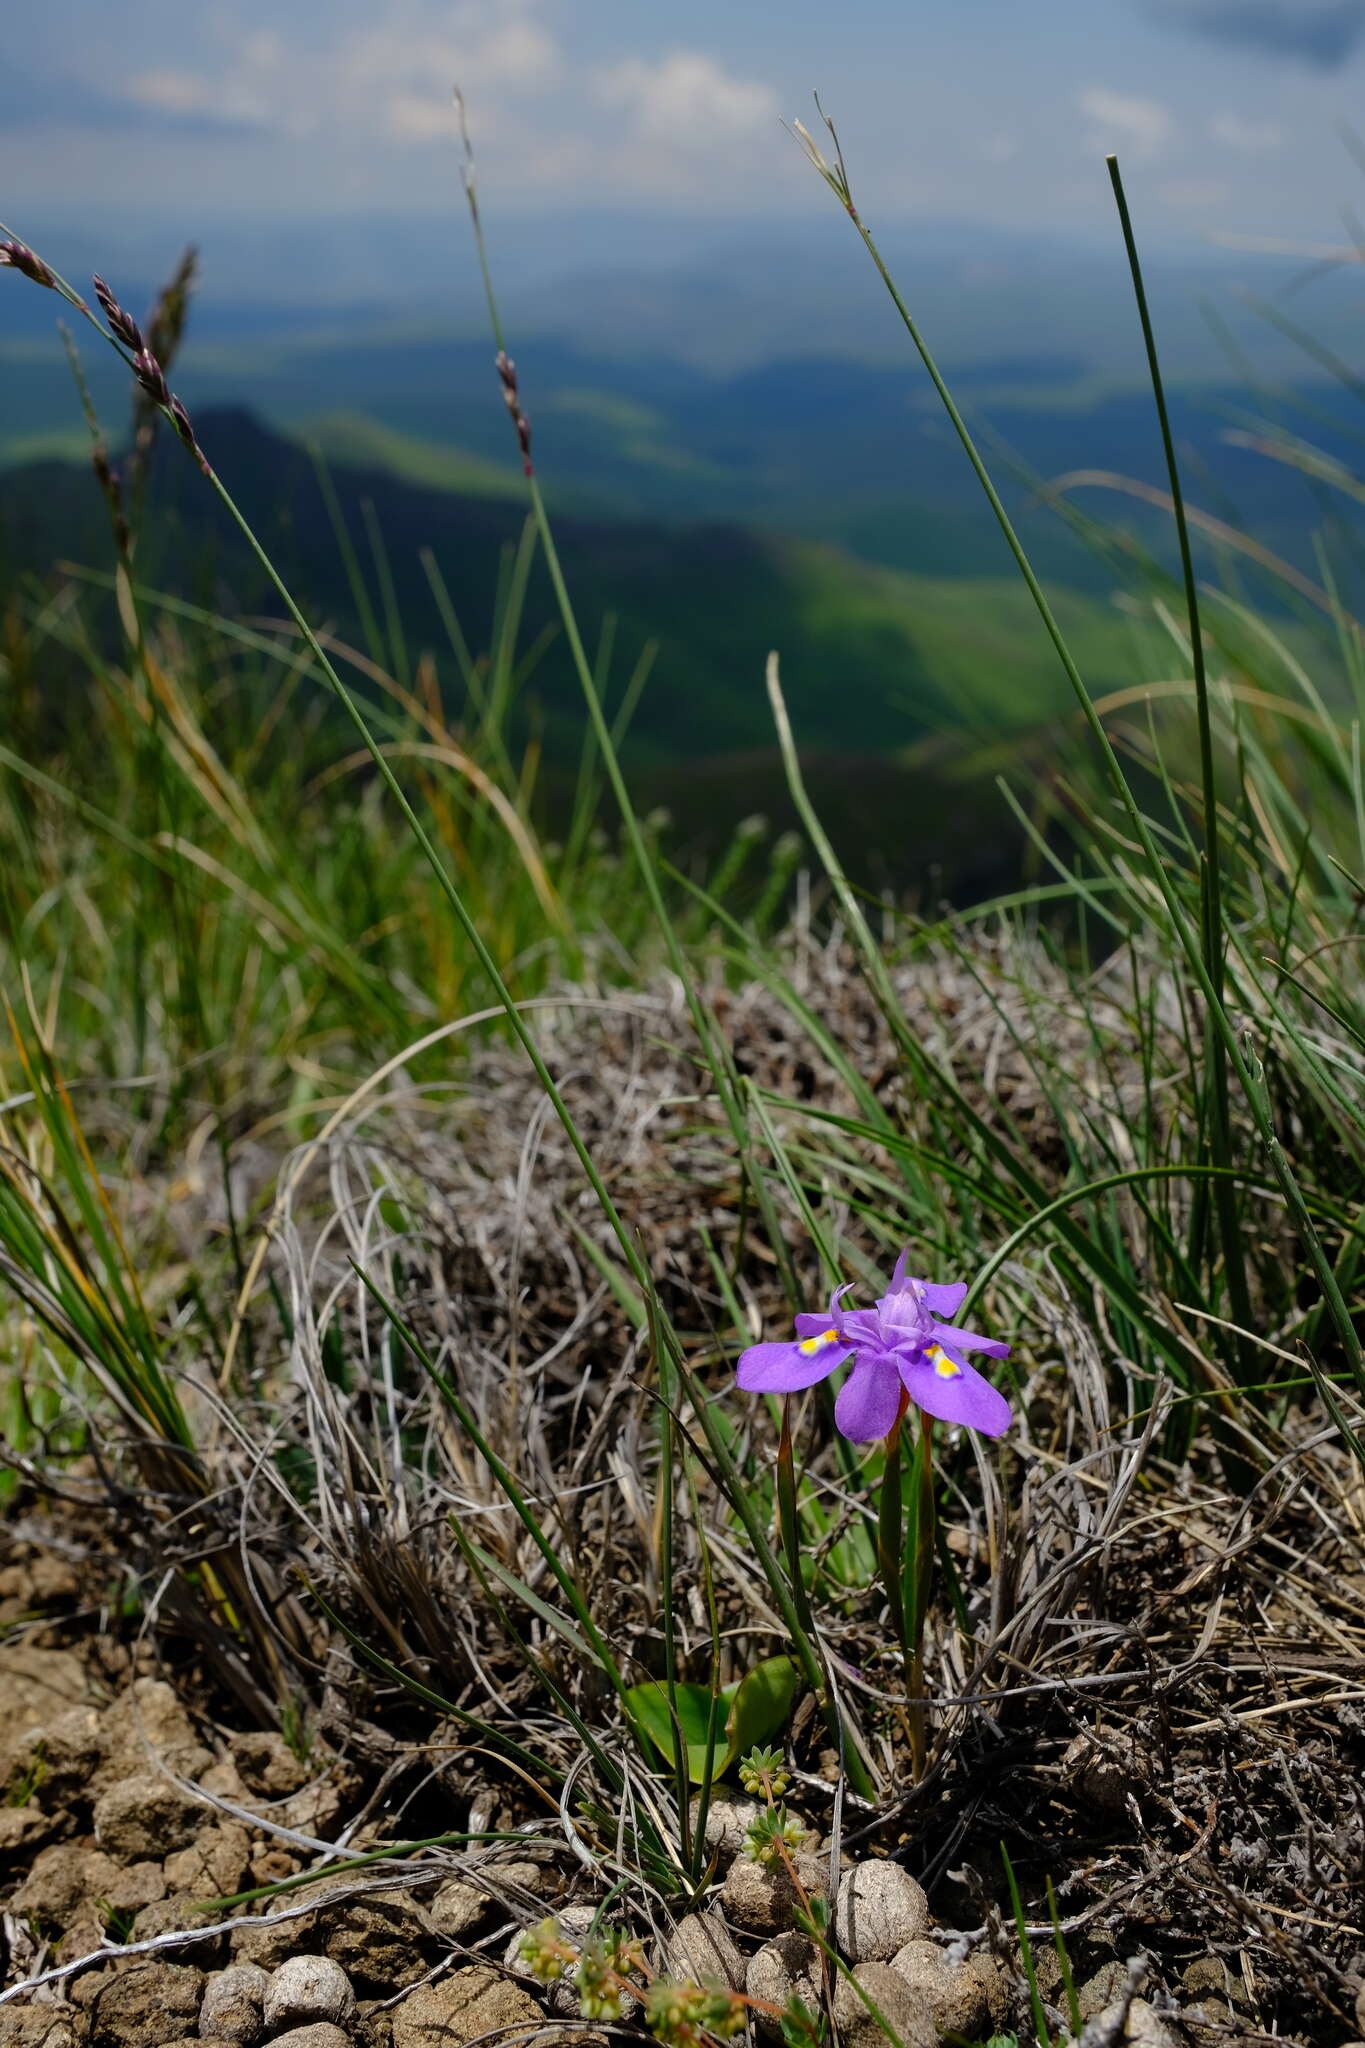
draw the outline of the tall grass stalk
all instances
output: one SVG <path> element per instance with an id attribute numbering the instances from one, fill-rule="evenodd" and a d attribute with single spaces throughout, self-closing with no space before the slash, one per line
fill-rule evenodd
<path id="1" fill-rule="evenodd" d="M 853 200 L 836 132 L 825 120 L 836 159 L 831 165 L 803 129 L 800 133 L 809 158 L 852 221 L 929 376 L 1041 618 L 1098 752 L 1109 782 L 1141 851 L 1183 954 L 1198 985 L 1241 1088 L 1277 1184 L 1290 1211 L 1319 1284 L 1336 1335 L 1358 1389 L 1365 1393 L 1365 1356 L 1337 1276 L 1274 1126 L 1259 1057 L 1243 1043 L 1209 970 L 1203 936 L 1189 920 L 1154 833 L 1134 793 L 1029 558 L 975 442 L 926 341 Z M 1327 1377 L 1314 1359 L 1311 1365 L 1326 1406 L 1359 1459 L 1365 1464 L 1365 1446 L 1355 1436 Z"/>
<path id="2" fill-rule="evenodd" d="M 1200 864 L 1204 964 L 1216 1002 L 1222 1005 L 1224 993 L 1224 944 L 1222 894 L 1223 855 L 1219 835 L 1219 803 L 1204 643 L 1197 582 L 1179 468 L 1137 243 L 1117 157 L 1110 155 L 1107 161 L 1131 273 L 1168 475 L 1189 629 L 1189 649 L 1197 724 L 1205 846 Z M 1252 1324 L 1251 1296 L 1246 1273 L 1242 1226 L 1234 1186 L 1225 1173 L 1211 1181 L 1233 1318 L 1243 1331 Z M 1214 1166 L 1226 1170 L 1232 1167 L 1227 1047 L 1211 1016 L 1205 1023 L 1204 1056 L 1208 1102 L 1208 1152 Z M 1191 1257 L 1199 1258 L 1206 1183 L 1199 1182 L 1191 1220 Z M 1236 1353 L 1243 1379 L 1255 1372 L 1248 1345 L 1238 1344 Z"/>
<path id="3" fill-rule="evenodd" d="M 532 513 L 596 744 L 640 877 L 666 947 L 667 956 L 684 994 L 701 1050 L 741 1156 L 748 1155 L 748 1135 L 743 1111 L 709 1015 L 691 974 L 662 889 L 658 864 L 646 842 L 622 771 L 615 736 L 607 720 L 564 575 L 540 485 L 527 446 L 524 465 Z M 462 98 L 455 96 L 465 157 L 464 183 L 492 332 L 511 405 L 510 368 L 479 207 L 473 155 Z M 765 1536 L 758 1557 L 792 1630 L 794 1643 L 810 1676 L 821 1670 L 816 1647 L 803 1625 L 793 1585 L 782 1580 L 781 1569 Z M 696 1398 L 677 1343 L 670 1338 L 660 1352 L 661 1390 L 665 1406 L 670 1404 L 680 1380 L 687 1385 L 695 1412 L 710 1440 L 711 1432 L 705 1400 Z M 873 1789 L 855 1748 L 849 1747 L 849 1767 L 856 1789 L 866 1797 Z M 832 1716 L 839 1712 L 822 1674 L 817 1685 Z M 526 434 L 525 421 L 516 419 L 518 435 Z"/>
<path id="4" fill-rule="evenodd" d="M 651 1300 L 660 1338 L 660 1388 L 666 1405 L 685 1384 L 709 1447 L 788 1629 L 806 1681 L 827 1700 L 832 1716 L 839 1714 L 818 1647 L 804 1627 L 789 1580 L 776 1557 L 705 1398 L 693 1391 L 680 1341 L 655 1294 L 649 1270 L 606 1185 L 531 1030 L 463 896 L 393 770 L 386 752 L 307 618 L 216 470 L 198 447 L 194 450 L 204 475 L 286 609 L 315 666 L 358 735 L 490 985 L 563 1130 L 644 1300 Z M 539 488 L 531 477 L 533 511 L 592 718 L 600 752 L 620 804 L 625 827 L 682 985 L 688 989 L 703 1048 L 712 1045 L 706 1019 L 692 993 L 682 949 L 662 897 L 657 875 L 624 784 L 612 736 L 604 718 L 558 560 Z M 55 270 L 52 285 L 125 362 L 129 361 L 121 344 Z M 869 1796 L 873 1786 L 855 1746 L 849 1745 L 849 1771 L 856 1790 Z M 738 1111 L 720 1079 L 716 1061 L 717 1085 L 737 1123 Z M 497 319 L 489 279 L 490 313 Z"/>

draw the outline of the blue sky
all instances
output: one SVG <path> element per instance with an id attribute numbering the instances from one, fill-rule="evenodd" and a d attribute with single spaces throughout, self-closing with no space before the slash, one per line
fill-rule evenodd
<path id="1" fill-rule="evenodd" d="M 717 219 L 806 212 L 819 202 L 808 172 L 778 125 L 780 115 L 808 114 L 812 86 L 837 115 L 865 209 L 874 219 L 946 218 L 1109 232 L 1112 214 L 1102 152 L 1118 148 L 1148 236 L 1247 235 L 1341 241 L 1341 208 L 1363 184 L 1337 132 L 1365 101 L 1365 0 L 953 0 L 933 8 L 907 0 L 690 0 L 686 9 L 627 0 L 47 0 L 11 13 L 0 102 L 0 215 L 18 227 L 32 217 L 165 223 L 188 235 L 203 221 L 448 211 L 456 166 L 447 91 L 457 77 L 468 95 L 485 191 L 509 215 L 620 209 Z"/>

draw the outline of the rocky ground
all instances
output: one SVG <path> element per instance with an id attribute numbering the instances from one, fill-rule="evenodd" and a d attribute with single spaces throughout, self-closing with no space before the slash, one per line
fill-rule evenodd
<path id="1" fill-rule="evenodd" d="M 441 2048 L 490 2039 L 550 2044 L 604 2038 L 579 2020 L 568 1986 L 533 1984 L 517 1954 L 522 1930 L 553 1913 L 568 1940 L 584 1937 L 601 1898 L 557 1833 L 525 1826 L 519 1839 L 463 1850 L 436 1847 L 307 1881 L 310 1870 L 414 1836 L 420 1803 L 396 1820 L 372 1774 L 329 1748 L 299 1756 L 280 1734 L 234 1729 L 202 1710 L 191 1671 L 168 1683 L 149 1649 L 122 1644 L 109 1616 L 79 1610 L 79 1576 L 55 1551 L 18 1543 L 25 1560 L 0 1572 L 0 1696 L 5 1986 L 0 2008 L 0 2048 L 189 2048 Z M 858 1982 L 834 1986 L 834 2019 L 848 2048 L 875 2048 L 884 2037 L 863 2000 L 868 1997 L 907 2048 L 1032 2031 L 1018 1948 L 999 1924 L 961 1934 L 935 1925 L 923 1888 L 895 1859 L 843 1854 L 832 1931 Z M 641 1891 L 616 1907 L 652 1938 L 654 1964 L 678 1976 L 725 1983 L 777 2008 L 794 1993 L 820 2004 L 821 1957 L 794 1925 L 793 1883 L 740 1853 L 751 1803 L 726 1798 L 708 1816 L 716 1879 L 705 1908 L 674 1921 Z M 1258 2041 L 1236 1974 L 1212 1958 L 1163 1985 L 1145 1962 L 1112 1953 L 1075 1984 L 1087 2044 Z M 829 1890 L 829 1843 L 813 1829 L 795 1870 L 812 1895 Z M 1054 1946 L 1036 1941 L 1039 1985 L 1053 2013 L 1065 1995 Z M 297 1888 L 247 1899 L 242 1894 L 302 1878 Z M 755 2031 L 775 2039 L 776 2022 L 758 2010 Z"/>
<path id="2" fill-rule="evenodd" d="M 590 1662 L 539 1643 L 542 1668 L 514 1655 L 505 1616 L 445 1532 L 452 1499 L 507 1577 L 543 1603 L 542 1562 L 417 1376 L 396 1406 L 378 1320 L 353 1284 L 356 1261 L 392 1272 L 391 1217 L 402 1213 L 405 1296 L 434 1355 L 455 1356 L 480 1421 L 574 1563 L 600 1622 L 645 1673 L 661 1669 L 649 1475 L 654 1415 L 631 1370 L 636 1336 L 583 1246 L 591 1205 L 520 1064 L 496 1047 L 472 1064 L 458 1130 L 408 1104 L 290 1165 L 276 1209 L 272 1298 L 289 1305 L 289 1340 L 262 1315 L 259 1376 L 229 1419 L 199 1363 L 181 1380 L 206 1444 L 202 1490 L 157 1486 L 128 1417 L 9 1465 L 15 1487 L 0 1526 L 0 2046 L 402 2048 L 641 2037 L 629 2019 L 585 2025 L 566 1986 L 533 1982 L 516 1953 L 522 1932 L 551 1916 L 580 1939 L 604 1900 L 667 1971 L 744 1987 L 759 2035 L 792 1991 L 814 2005 L 827 1989 L 842 2041 L 877 2048 L 864 1993 L 908 2048 L 1038 2035 L 1033 1991 L 1003 1890 L 1002 1842 L 1020 1877 L 1046 2034 L 1065 2038 L 1072 2006 L 1045 1896 L 1054 1887 L 1086 2048 L 1344 2044 L 1365 2033 L 1365 1581 L 1359 1470 L 1303 1416 L 1258 1484 L 1238 1492 L 1212 1456 L 1165 1461 L 1130 1413 L 1149 1398 L 1118 1375 L 1103 1325 L 1026 1273 L 1019 1349 L 1037 1361 L 1011 1436 L 1008 1514 L 984 1468 L 953 1494 L 947 1543 L 972 1610 L 970 1632 L 936 1617 L 928 1689 L 939 1704 L 929 1774 L 909 1787 L 901 1676 L 869 1597 L 825 1618 L 881 1764 L 882 1805 L 846 1805 L 834 1872 L 832 1754 L 813 1697 L 799 1698 L 788 1730 L 804 1884 L 837 1899 L 833 1933 L 860 1986 L 825 1984 L 788 1885 L 741 1854 L 744 1812 L 731 1795 L 708 1816 L 713 1875 L 694 1911 L 620 1862 L 616 1811 L 580 1770 L 582 1714 L 596 1733 L 613 1722 Z M 675 999 L 582 1026 L 569 1008 L 555 1060 L 623 1211 L 636 1221 L 680 1317 L 721 1316 L 696 1226 L 733 1227 L 733 1165 L 701 1107 Z M 934 971 L 935 1012 L 918 984 L 905 997 L 923 1030 L 951 1030 L 966 1067 L 1054 1166 L 1059 1144 L 1046 1093 L 999 1035 L 991 1006 Z M 722 1004 L 739 1070 L 783 1098 L 851 1106 L 797 1051 L 761 988 Z M 740 1569 L 720 1584 L 724 1638 L 736 1667 L 784 1648 L 761 1585 Z M 501 1755 L 354 1659 L 345 1631 L 498 1732 Z M 675 1586 L 697 1681 L 710 1673 L 700 1548 L 677 1529 Z M 864 1005 L 838 1024 L 862 1071 L 895 1084 L 895 1062 Z M 161 1205 L 150 1176 L 129 1198 L 134 1238 L 149 1265 L 160 1258 Z M 221 1623 L 243 1585 L 257 1600 L 251 1671 L 224 1646 Z M 756 1251 L 740 1275 L 759 1328 L 781 1312 L 780 1290 Z M 853 985 L 835 961 L 810 961 L 802 984 L 832 1012 Z M 175 1208 L 184 1256 L 223 1224 L 198 1197 Z M 594 1807 L 585 1843 L 545 1784 L 566 1782 Z M 206 1558 L 242 1564 L 218 1601 L 201 1598 Z M 508 1741 L 527 1742 L 554 1770 L 535 1784 L 509 1760 Z M 508 1358 L 520 1353 L 535 1404 L 508 1403 Z M 826 1444 L 814 1468 L 829 1498 L 837 1476 Z M 319 1483 L 290 1492 L 290 1458 Z M 349 1376 L 332 1370 L 339 1323 Z"/>

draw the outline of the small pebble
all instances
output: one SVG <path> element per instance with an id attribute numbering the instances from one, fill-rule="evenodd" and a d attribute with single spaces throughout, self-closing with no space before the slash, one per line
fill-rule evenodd
<path id="1" fill-rule="evenodd" d="M 834 1937 L 845 1958 L 854 1963 L 890 1961 L 907 1943 L 925 1935 L 931 1922 L 926 1895 L 916 1880 L 901 1865 L 887 1861 L 870 1861 L 857 1865 L 842 1878 L 838 1889 L 834 1917 Z"/>
<path id="2" fill-rule="evenodd" d="M 507 1919 L 507 1910 L 503 1903 L 503 1892 L 506 1887 L 537 1893 L 543 1883 L 545 1873 L 541 1866 L 528 1861 L 490 1865 L 474 1879 L 452 1879 L 438 1889 L 432 1898 L 429 1910 L 435 1931 L 446 1940 L 460 1941 L 496 1913 Z"/>
<path id="3" fill-rule="evenodd" d="M 1104 1964 L 1077 1987 L 1077 2000 L 1082 2020 L 1087 2021 L 1095 2017 L 1124 1993 L 1128 1975 L 1126 1966 L 1121 1962 L 1114 1960 Z M 1187 1983 L 1186 1988 L 1197 1994 Z"/>
<path id="4" fill-rule="evenodd" d="M 1180 2037 L 1150 2003 L 1142 1999 L 1134 1999 L 1129 2007 L 1124 2038 L 1131 2048 L 1180 2048 Z"/>
<path id="5" fill-rule="evenodd" d="M 206 2036 L 219 2036 L 244 2046 L 252 2043 L 261 2031 L 263 2003 L 269 1979 L 267 1971 L 252 1963 L 236 1963 L 211 1976 L 206 1985 L 199 2015 L 199 2027 Z"/>
<path id="6" fill-rule="evenodd" d="M 292 1956 L 275 1968 L 264 1991 L 263 2018 L 268 2032 L 308 2022 L 326 2021 L 340 2026 L 355 2013 L 356 1998 L 349 1979 L 341 1967 L 325 1956 L 302 1954 Z"/>
<path id="7" fill-rule="evenodd" d="M 352 2048 L 350 2037 L 343 2029 L 329 2022 L 323 2021 L 291 2029 L 286 2033 L 272 2038 L 269 2048 Z"/>
<path id="8" fill-rule="evenodd" d="M 741 1989 L 745 1980 L 745 1964 L 722 1918 L 717 1914 L 700 1912 L 686 1915 L 677 1924 L 662 1946 L 663 1967 L 669 1975 L 705 1984 L 720 1984 L 734 1990 Z"/>
<path id="9" fill-rule="evenodd" d="M 1180 2048 L 1178 2037 L 1160 2014 L 1145 2000 L 1135 1998 L 1127 2005 L 1126 2016 L 1123 1998 L 1106 2007 L 1090 2024 L 1102 2040 L 1125 2043 L 1127 2048 Z"/>
<path id="10" fill-rule="evenodd" d="M 856 1964 L 851 1980 L 840 1976 L 832 2001 L 833 2016 L 843 2048 L 887 2048 L 886 2025 L 901 2048 L 938 2048 L 939 2036 L 929 2003 L 884 1962 L 873 1961 Z M 875 2019 L 859 1989 L 877 2010 Z"/>
<path id="11" fill-rule="evenodd" d="M 705 1847 L 716 1856 L 721 1869 L 726 1869 L 742 1849 L 749 1826 L 762 1810 L 756 1801 L 716 1799 L 708 1804 L 704 1833 Z M 700 1800 L 695 1800 L 692 1806 L 691 1817 L 694 1827 L 700 1811 Z"/>
<path id="12" fill-rule="evenodd" d="M 930 1940 L 918 1939 L 905 1944 L 892 1959 L 891 1968 L 928 2002 L 939 2032 L 973 2038 L 986 2027 L 988 2016 L 988 1964 L 974 1956 L 954 1966 L 945 1952 Z"/>
<path id="13" fill-rule="evenodd" d="M 744 1985 L 747 1996 L 779 2009 L 777 2014 L 754 2009 L 751 2016 L 759 2033 L 771 2040 L 781 2040 L 782 2031 L 781 2012 L 795 1996 L 812 2011 L 819 2011 L 823 1992 L 821 1958 L 814 1942 L 794 1929 L 763 1945 L 749 1960 Z"/>
<path id="14" fill-rule="evenodd" d="M 771 1937 L 790 1928 L 801 1899 L 784 1864 L 764 1866 L 743 1855 L 734 1860 L 719 1897 L 727 1919 L 743 1931 Z M 808 1897 L 824 1893 L 826 1882 L 825 1868 L 808 1855 L 798 1852 L 794 1859 L 795 1872 Z"/>

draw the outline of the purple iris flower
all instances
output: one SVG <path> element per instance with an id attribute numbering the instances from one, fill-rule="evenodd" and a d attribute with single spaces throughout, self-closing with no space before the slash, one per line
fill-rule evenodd
<path id="1" fill-rule="evenodd" d="M 960 1307 L 968 1290 L 965 1282 L 934 1284 L 907 1274 L 908 1251 L 898 1260 L 887 1292 L 871 1309 L 844 1311 L 839 1304 L 850 1287 L 842 1286 L 833 1293 L 828 1314 L 797 1314 L 795 1341 L 755 1344 L 744 1351 L 738 1364 L 738 1385 L 749 1391 L 790 1393 L 813 1386 L 851 1358 L 854 1365 L 835 1402 L 835 1421 L 843 1435 L 859 1443 L 886 1437 L 902 1411 L 903 1395 L 931 1416 L 994 1436 L 1002 1435 L 1011 1420 L 1008 1402 L 962 1355 L 970 1350 L 1003 1359 L 1010 1346 L 947 1321 Z"/>

